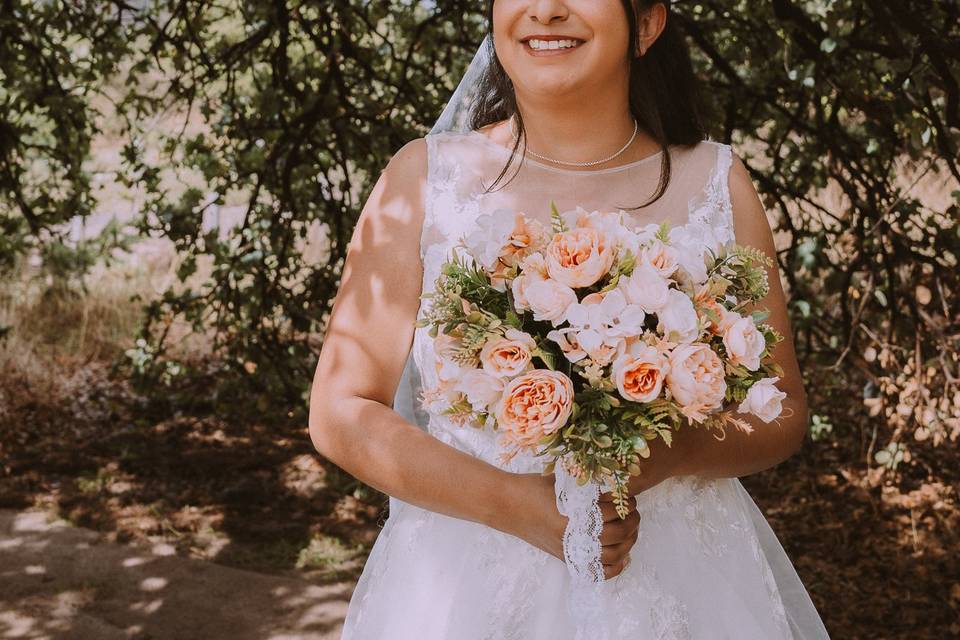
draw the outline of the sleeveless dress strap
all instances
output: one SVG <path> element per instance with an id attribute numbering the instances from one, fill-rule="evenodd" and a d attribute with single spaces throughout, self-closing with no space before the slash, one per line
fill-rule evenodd
<path id="1" fill-rule="evenodd" d="M 735 243 L 732 205 L 729 187 L 729 172 L 732 165 L 732 148 L 728 144 L 710 141 L 716 149 L 715 162 L 705 189 L 705 194 L 707 206 L 707 221 L 718 239 L 722 244 Z"/>
<path id="2" fill-rule="evenodd" d="M 721 220 L 720 223 L 728 228 L 732 237 L 733 231 L 733 219 L 732 204 L 729 189 L 729 173 L 732 163 L 732 149 L 729 144 L 719 143 L 717 150 L 717 165 L 715 174 L 717 183 L 718 202 Z"/>

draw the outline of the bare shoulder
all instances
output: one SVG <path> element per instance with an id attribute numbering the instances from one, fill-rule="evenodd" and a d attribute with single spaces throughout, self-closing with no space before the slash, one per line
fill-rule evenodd
<path id="1" fill-rule="evenodd" d="M 411 209 L 405 213 L 415 214 L 422 209 L 423 199 L 426 184 L 428 156 L 426 138 L 420 137 L 407 142 L 394 153 L 383 170 L 375 188 L 382 188 L 388 199 L 381 204 L 389 205 L 393 202 L 395 207 L 403 210 Z"/>
<path id="2" fill-rule="evenodd" d="M 395 250 L 414 246 L 418 243 L 423 214 L 427 172 L 427 144 L 425 138 L 420 137 L 407 142 L 393 154 L 381 172 L 362 210 L 354 231 L 352 243 L 362 243 L 367 239 L 376 240 L 377 244 L 393 242 Z"/>
<path id="3" fill-rule="evenodd" d="M 427 142 L 425 137 L 420 137 L 411 140 L 398 149 L 390 159 L 384 170 L 399 174 L 404 177 L 417 179 L 426 177 L 427 159 Z"/>

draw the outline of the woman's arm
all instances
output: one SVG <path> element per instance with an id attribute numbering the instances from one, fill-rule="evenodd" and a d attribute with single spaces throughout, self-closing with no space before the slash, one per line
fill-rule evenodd
<path id="1" fill-rule="evenodd" d="M 388 494 L 432 511 L 493 526 L 504 511 L 507 472 L 443 443 L 402 418 L 391 407 L 412 340 L 421 295 L 422 269 L 419 252 L 426 170 L 426 145 L 422 137 L 407 144 L 394 155 L 378 180 L 358 219 L 347 253 L 340 288 L 332 310 L 318 362 L 310 396 L 309 432 L 316 451 L 360 480 Z"/>
<path id="2" fill-rule="evenodd" d="M 649 464 L 644 465 L 644 474 L 631 480 L 631 492 L 635 494 L 671 476 L 697 475 L 709 478 L 744 476 L 772 467 L 795 453 L 803 443 L 808 427 L 808 410 L 776 258 L 774 239 L 762 203 L 746 168 L 735 154 L 729 177 L 729 185 L 737 244 L 755 247 L 769 256 L 774 263 L 767 270 L 769 293 L 758 306 L 769 308 L 770 314 L 766 322 L 785 338 L 772 349 L 773 359 L 782 367 L 784 374 L 776 384 L 786 395 L 781 416 L 767 424 L 754 416 L 737 413 L 735 417 L 743 419 L 753 427 L 753 432 L 748 434 L 727 426 L 725 439 L 719 442 L 712 431 L 704 429 L 682 429 L 669 448 L 658 440 L 653 444 Z M 754 307 L 748 307 L 742 313 L 747 315 Z"/>

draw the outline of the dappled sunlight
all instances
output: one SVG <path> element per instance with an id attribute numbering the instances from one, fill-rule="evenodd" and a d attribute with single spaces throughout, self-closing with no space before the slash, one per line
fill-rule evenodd
<path id="1" fill-rule="evenodd" d="M 168 581 L 164 578 L 158 577 L 149 577 L 142 580 L 139 586 L 141 590 L 150 592 L 163 590 L 168 585 Z"/>
<path id="2" fill-rule="evenodd" d="M 144 557 L 131 557 L 123 560 L 120 566 L 127 567 L 133 567 L 140 566 L 149 561 L 151 559 Z"/>
<path id="3" fill-rule="evenodd" d="M 0 638 L 33 639 L 63 637 L 106 640 L 144 635 L 157 638 L 216 638 L 244 640 L 287 637 L 301 639 L 335 639 L 353 586 L 348 581 L 320 586 L 299 578 L 250 572 L 171 554 L 157 553 L 161 545 L 148 549 L 139 544 L 127 546 L 106 542 L 100 534 L 56 520 L 49 522 L 45 513 L 0 511 L 0 542 L 23 538 L 22 545 L 0 544 L 0 581 L 5 586 L 0 595 Z M 76 550 L 85 546 L 82 556 Z"/>
<path id="4" fill-rule="evenodd" d="M 131 611 L 151 615 L 156 613 L 163 605 L 163 599 L 161 598 L 152 600 L 135 602 L 130 605 Z"/>

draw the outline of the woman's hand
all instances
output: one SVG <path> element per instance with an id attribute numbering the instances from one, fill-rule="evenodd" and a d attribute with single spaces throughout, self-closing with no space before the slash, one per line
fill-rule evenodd
<path id="1" fill-rule="evenodd" d="M 506 507 L 492 526 L 519 538 L 563 561 L 563 535 L 568 519 L 557 510 L 554 474 L 527 473 L 523 474 L 510 474 L 506 484 Z M 630 498 L 633 508 L 626 519 L 621 520 L 609 495 L 601 496 L 599 504 L 604 523 L 600 535 L 601 559 L 606 580 L 620 574 L 627 564 L 629 552 L 638 537 L 640 515 L 637 511 L 635 498 Z"/>
<path id="2" fill-rule="evenodd" d="M 638 538 L 641 516 L 637 508 L 636 496 L 631 495 L 627 501 L 631 510 L 625 519 L 621 519 L 616 511 L 611 492 L 600 494 L 598 505 L 600 508 L 604 523 L 600 538 L 601 548 L 601 561 L 604 566 L 605 577 L 608 579 L 621 573 L 629 561 L 629 553 Z"/>

